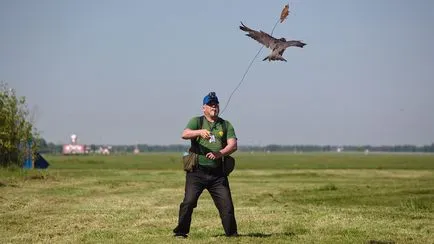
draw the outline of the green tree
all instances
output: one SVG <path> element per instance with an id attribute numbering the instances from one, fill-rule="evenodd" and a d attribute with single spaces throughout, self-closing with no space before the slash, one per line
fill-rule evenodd
<path id="1" fill-rule="evenodd" d="M 37 133 L 29 119 L 29 111 L 27 108 L 25 97 L 18 97 L 14 89 L 8 87 L 6 83 L 0 80 L 0 166 L 6 167 L 4 166 L 15 165 L 21 168 L 26 152 L 26 145 L 29 140 L 33 140 L 37 142 Z M 37 149 L 37 143 L 34 143 L 35 145 L 32 149 L 34 153 Z"/>

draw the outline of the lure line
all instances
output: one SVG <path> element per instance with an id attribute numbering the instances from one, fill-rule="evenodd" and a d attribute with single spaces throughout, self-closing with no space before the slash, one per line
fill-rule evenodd
<path id="1" fill-rule="evenodd" d="M 250 62 L 240 81 L 230 95 L 226 104 L 222 111 L 219 113 L 222 114 L 224 112 L 230 102 L 231 99 L 233 95 L 243 82 L 246 76 L 253 64 L 253 63 L 263 49 L 264 45 L 262 45 L 256 54 Z M 276 22 L 273 27 L 270 35 L 272 35 L 279 22 L 281 22 L 281 24 L 286 17 L 287 17 L 288 13 L 288 12 L 285 13 L 282 11 L 281 15 Z M 289 2 L 288 5 L 285 6 L 284 10 L 288 8 L 287 6 L 289 6 Z"/>

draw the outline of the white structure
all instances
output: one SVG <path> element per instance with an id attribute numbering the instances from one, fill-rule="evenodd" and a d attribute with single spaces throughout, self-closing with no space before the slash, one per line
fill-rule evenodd
<path id="1" fill-rule="evenodd" d="M 86 147 L 85 145 L 77 144 L 77 138 L 78 138 L 76 134 L 72 134 L 70 137 L 71 141 L 69 144 L 64 144 L 63 147 L 63 151 L 62 149 L 63 154 L 67 155 L 72 154 L 85 154 L 86 152 Z"/>
<path id="2" fill-rule="evenodd" d="M 104 155 L 109 155 L 111 152 L 112 147 L 110 146 L 103 146 L 99 148 L 98 153 Z"/>
<path id="3" fill-rule="evenodd" d="M 139 148 L 137 147 L 139 146 L 136 146 L 133 152 L 135 154 L 139 154 L 140 152 Z"/>
<path id="4" fill-rule="evenodd" d="M 77 140 L 77 135 L 73 134 L 69 137 L 71 137 L 71 142 L 72 144 L 76 144 Z"/>

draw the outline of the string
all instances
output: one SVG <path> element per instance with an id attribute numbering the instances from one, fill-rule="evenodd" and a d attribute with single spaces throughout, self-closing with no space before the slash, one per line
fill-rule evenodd
<path id="1" fill-rule="evenodd" d="M 229 104 L 231 99 L 233 95 L 243 82 L 254 61 L 263 49 L 264 45 L 262 45 L 254 57 L 249 64 L 240 81 L 230 95 L 226 104 L 222 111 L 221 110 L 220 115 L 223 114 L 223 113 Z M 280 20 L 280 17 L 279 17 L 274 25 L 270 34 L 271 36 Z M 289 1 L 288 4 L 289 6 Z"/>

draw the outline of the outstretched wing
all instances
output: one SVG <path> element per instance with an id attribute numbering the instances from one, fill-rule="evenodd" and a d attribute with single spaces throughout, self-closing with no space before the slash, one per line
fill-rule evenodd
<path id="1" fill-rule="evenodd" d="M 277 40 L 278 39 L 276 39 L 270 35 L 262 31 L 256 31 L 246 26 L 241 22 L 241 25 L 243 25 L 239 27 L 240 29 L 246 32 L 248 32 L 248 34 L 245 34 L 248 36 L 269 48 L 273 49 Z"/>
<path id="2" fill-rule="evenodd" d="M 291 40 L 289 41 L 281 42 L 279 43 L 277 49 L 280 51 L 278 52 L 280 56 L 283 56 L 283 54 L 288 47 L 294 46 L 302 48 L 307 44 L 297 40 Z"/>
<path id="3" fill-rule="evenodd" d="M 286 41 L 284 44 L 284 48 L 290 47 L 293 46 L 302 48 L 307 44 L 302 42 L 303 41 L 293 40 L 289 40 L 291 41 Z"/>

